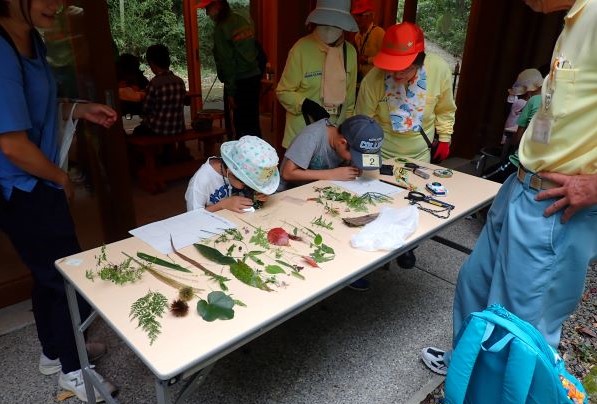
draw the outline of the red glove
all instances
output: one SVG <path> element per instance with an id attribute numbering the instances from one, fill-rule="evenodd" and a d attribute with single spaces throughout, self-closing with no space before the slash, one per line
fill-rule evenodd
<path id="1" fill-rule="evenodd" d="M 448 157 L 450 153 L 450 143 L 448 142 L 438 142 L 438 145 L 434 154 L 432 157 L 433 160 L 439 162 L 443 161 L 448 158 Z"/>

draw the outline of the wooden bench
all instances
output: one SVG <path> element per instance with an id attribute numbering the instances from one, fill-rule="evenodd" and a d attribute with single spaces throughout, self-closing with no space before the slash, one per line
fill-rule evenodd
<path id="1" fill-rule="evenodd" d="M 192 176 L 207 157 L 219 154 L 216 145 L 225 140 L 226 132 L 223 128 L 212 128 L 206 131 L 197 131 L 189 129 L 179 135 L 161 136 L 127 136 L 127 143 L 135 150 L 141 153 L 143 162 L 137 171 L 140 187 L 151 193 L 163 192 L 166 187 L 166 182 Z M 198 140 L 202 154 L 201 158 L 182 161 L 177 161 L 164 165 L 159 164 L 157 157 L 165 145 L 175 145 L 192 140 Z"/>

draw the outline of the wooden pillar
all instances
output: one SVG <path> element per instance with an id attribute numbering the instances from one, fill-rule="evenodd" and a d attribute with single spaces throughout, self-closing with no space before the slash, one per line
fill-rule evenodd
<path id="1" fill-rule="evenodd" d="M 405 0 L 404 4 L 403 21 L 403 22 L 407 22 L 416 23 L 418 0 Z"/>
<path id="2" fill-rule="evenodd" d="M 135 226 L 135 217 L 132 199 L 128 162 L 122 122 L 119 120 L 108 130 L 95 125 L 88 125 L 85 131 L 92 168 L 93 184 L 99 203 L 100 214 L 105 242 L 113 242 L 128 236 L 128 231 Z M 80 84 L 82 89 L 80 97 L 114 106 L 117 104 L 117 84 L 115 64 L 116 56 L 110 29 L 107 2 L 92 0 L 85 0 L 79 5 L 85 9 L 79 28 L 86 46 L 81 49 L 83 60 L 77 68 L 77 76 L 83 80 Z"/>
<path id="3" fill-rule="evenodd" d="M 183 0 L 183 12 L 185 32 L 185 38 L 187 62 L 187 68 L 189 84 L 189 92 L 197 96 L 191 97 L 191 116 L 194 117 L 199 110 L 203 109 L 201 78 L 201 66 L 199 50 L 199 36 L 196 0 Z"/>

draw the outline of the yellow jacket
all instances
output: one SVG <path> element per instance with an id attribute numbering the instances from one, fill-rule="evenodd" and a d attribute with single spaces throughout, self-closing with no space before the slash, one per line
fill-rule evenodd
<path id="1" fill-rule="evenodd" d="M 356 34 L 355 39 L 356 50 L 358 55 L 363 55 L 367 56 L 367 64 L 359 64 L 359 73 L 364 77 L 373 67 L 372 61 L 374 56 L 380 51 L 385 33 L 382 27 L 372 25 L 364 35 L 359 32 Z"/>
<path id="2" fill-rule="evenodd" d="M 285 67 L 276 89 L 278 100 L 286 110 L 286 123 L 282 146 L 287 149 L 291 142 L 306 125 L 301 109 L 303 101 L 308 98 L 322 105 L 323 101 L 321 96 L 322 72 L 325 60 L 325 53 L 321 48 L 321 43 L 315 34 L 310 34 L 298 40 L 289 52 Z M 357 67 L 356 50 L 350 43 L 346 42 L 346 61 L 347 79 L 346 100 L 342 107 L 340 115 L 333 115 L 329 118 L 332 123 L 339 124 L 354 114 L 354 110 L 356 87 Z"/>
<path id="3" fill-rule="evenodd" d="M 382 148 L 382 154 L 383 158 L 402 157 L 407 157 L 423 161 L 430 161 L 430 154 L 426 143 L 419 132 L 409 132 L 401 133 L 393 131 L 390 119 L 385 90 L 385 71 L 374 67 L 361 82 L 355 113 L 370 116 L 378 122 L 384 131 L 384 142 Z M 448 65 L 441 57 L 433 54 L 427 54 L 424 63 L 427 75 L 427 87 L 426 104 L 423 119 L 423 128 L 431 141 L 436 131 L 441 142 L 450 142 L 453 131 L 456 107 L 452 92 L 452 74 Z"/>

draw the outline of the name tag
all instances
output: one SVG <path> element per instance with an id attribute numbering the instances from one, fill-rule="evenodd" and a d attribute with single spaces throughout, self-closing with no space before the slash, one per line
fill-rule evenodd
<path id="1" fill-rule="evenodd" d="M 533 126 L 532 141 L 543 144 L 549 144 L 551 135 L 552 125 L 552 117 L 548 114 L 542 111 L 540 111 L 536 114 Z"/>
<path id="2" fill-rule="evenodd" d="M 378 168 L 381 166 L 380 161 L 380 156 L 377 154 L 362 154 L 362 164 L 363 168 Z"/>
<path id="3" fill-rule="evenodd" d="M 325 106 L 324 104 L 324 108 L 328 114 L 333 115 L 337 115 L 338 109 L 338 107 L 336 106 Z"/>

